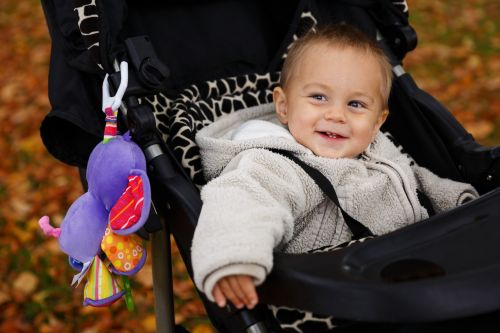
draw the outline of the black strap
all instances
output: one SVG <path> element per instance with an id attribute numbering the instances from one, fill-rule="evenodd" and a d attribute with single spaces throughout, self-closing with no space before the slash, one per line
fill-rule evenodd
<path id="1" fill-rule="evenodd" d="M 370 236 L 374 236 L 372 232 L 365 226 L 363 224 L 352 217 L 342 208 L 338 199 L 335 189 L 331 183 L 321 172 L 305 163 L 289 151 L 278 149 L 267 149 L 273 152 L 287 157 L 301 167 L 315 182 L 320 188 L 339 208 L 346 223 L 353 235 L 353 239 L 358 239 Z"/>

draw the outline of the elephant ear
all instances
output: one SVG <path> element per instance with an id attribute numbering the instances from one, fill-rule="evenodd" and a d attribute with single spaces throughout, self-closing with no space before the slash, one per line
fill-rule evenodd
<path id="1" fill-rule="evenodd" d="M 61 233 L 58 239 L 59 244 L 62 250 L 71 257 L 83 263 L 87 262 L 93 259 L 99 251 L 101 242 L 107 225 L 108 212 L 105 208 L 103 203 L 89 192 L 87 192 L 76 200 L 71 206 L 62 222 L 61 229 Z"/>
<path id="2" fill-rule="evenodd" d="M 130 171 L 128 178 L 128 186 L 112 208 L 111 208 L 109 216 L 109 224 L 112 231 L 119 235 L 127 235 L 135 232 L 143 226 L 148 217 L 151 204 L 151 193 L 149 180 L 146 173 L 143 171 L 138 169 L 134 169 Z"/>

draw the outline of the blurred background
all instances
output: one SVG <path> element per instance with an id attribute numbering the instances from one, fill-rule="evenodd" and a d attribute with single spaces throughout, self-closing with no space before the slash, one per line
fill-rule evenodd
<path id="1" fill-rule="evenodd" d="M 56 241 L 45 237 L 39 232 L 37 222 L 42 215 L 49 215 L 55 225 L 59 225 L 68 207 L 82 192 L 77 170 L 56 160 L 47 153 L 40 139 L 39 126 L 50 107 L 47 95 L 47 77 L 50 52 L 50 40 L 40 2 L 35 0 L 0 0 L 0 154 L 0 264 L 0 333 L 31 332 L 155 332 L 151 270 L 149 262 L 132 280 L 136 311 L 130 314 L 122 301 L 103 309 L 82 306 L 83 284 L 75 289 L 69 286 L 74 272 L 67 264 L 67 257 L 59 249 Z M 479 142 L 486 145 L 500 145 L 500 2 L 496 0 L 440 1 L 429 0 L 409 0 L 410 20 L 419 37 L 419 45 L 405 60 L 404 65 L 420 86 L 441 101 Z M 176 256 L 174 260 L 176 322 L 183 324 L 195 333 L 213 332 L 180 259 Z"/>

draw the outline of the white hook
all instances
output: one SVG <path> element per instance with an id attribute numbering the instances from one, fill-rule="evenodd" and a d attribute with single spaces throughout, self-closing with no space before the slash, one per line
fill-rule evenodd
<path id="1" fill-rule="evenodd" d="M 111 108 L 114 111 L 118 110 L 122 101 L 125 92 L 128 84 L 128 63 L 123 60 L 120 64 L 120 71 L 121 79 L 120 84 L 116 93 L 114 96 L 110 96 L 109 91 L 108 74 L 105 76 L 102 87 L 102 109 L 104 112 L 107 108 Z"/>

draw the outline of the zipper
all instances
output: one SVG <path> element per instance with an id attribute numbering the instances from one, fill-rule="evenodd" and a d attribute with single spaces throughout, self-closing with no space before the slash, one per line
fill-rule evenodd
<path id="1" fill-rule="evenodd" d="M 387 173 L 391 172 L 390 173 L 396 176 L 399 181 L 398 183 L 402 189 L 406 197 L 407 201 L 412 209 L 414 221 L 418 221 L 422 218 L 420 208 L 412 198 L 415 199 L 415 196 L 413 196 L 411 191 L 405 181 L 403 175 L 402 176 L 403 171 L 399 170 L 399 167 L 392 162 L 377 156 L 369 156 L 363 153 L 361 157 L 368 162 L 373 159 L 372 163 L 380 166 L 378 169 Z"/>

